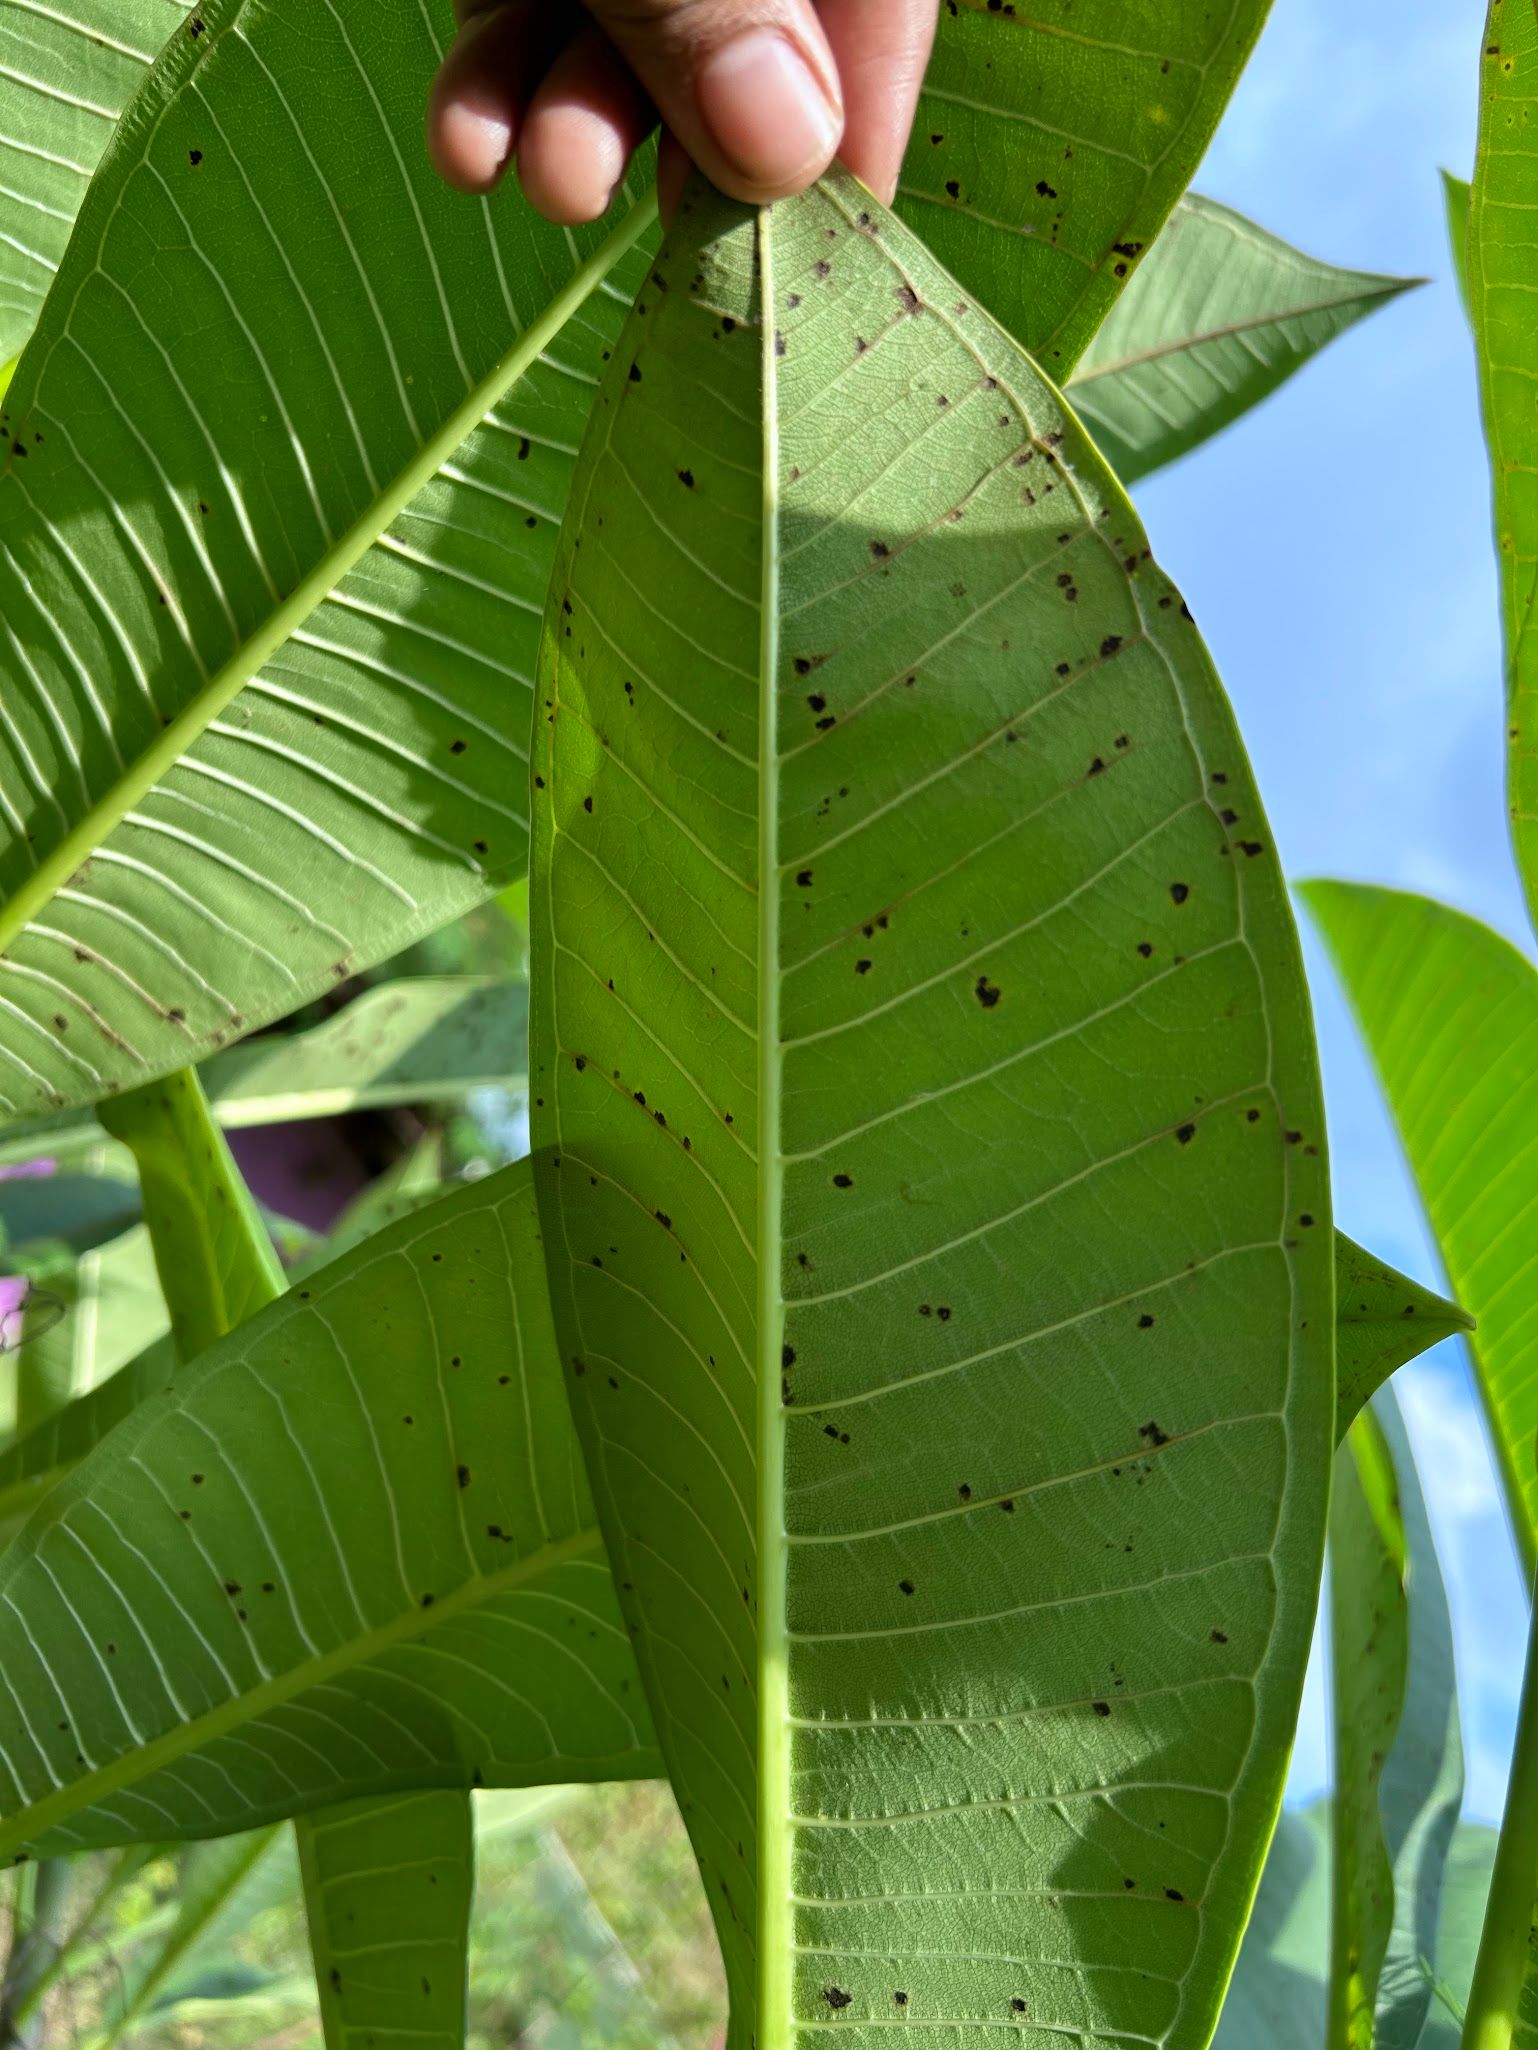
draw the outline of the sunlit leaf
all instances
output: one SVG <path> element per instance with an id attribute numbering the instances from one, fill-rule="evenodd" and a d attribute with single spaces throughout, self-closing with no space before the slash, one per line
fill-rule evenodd
<path id="1" fill-rule="evenodd" d="M 1066 377 L 1190 181 L 1268 12 L 1270 0 L 1226 0 L 1222 6 L 1169 4 L 1169 0 L 1034 0 L 1028 9 L 991 0 L 947 0 L 898 194 L 899 210 L 955 275 L 1060 380 Z"/>
<path id="2" fill-rule="evenodd" d="M 523 1088 L 526 1076 L 527 994 L 521 982 L 488 983 L 463 977 L 404 978 L 364 992 L 337 1015 L 304 1032 L 266 1035 L 222 1051 L 199 1066 L 198 1076 L 220 1125 L 227 1130 L 331 1116 L 353 1110 L 456 1102 L 477 1087 Z M 0 1165 L 43 1157 L 69 1163 L 92 1145 L 96 1120 L 84 1109 L 0 1130 Z"/>
<path id="3" fill-rule="evenodd" d="M 145 76 L 156 53 L 185 13 L 183 0 L 9 0 L 0 0 L 0 203 L 5 229 L 0 234 L 0 367 L 18 355 L 33 326 L 61 257 L 89 178 L 109 140 L 118 113 Z"/>
<path id="4" fill-rule="evenodd" d="M 602 360 L 644 263 L 629 250 L 651 220 L 644 200 L 620 228 L 571 234 L 542 222 L 513 193 L 469 201 L 437 180 L 419 143 L 422 97 L 453 20 L 448 0 L 393 11 L 385 34 L 366 0 L 317 9 L 305 0 L 214 0 L 178 33 L 120 126 L 6 401 L 0 476 L 0 678 L 8 713 L 0 748 L 0 1115 L 23 1116 L 89 1100 L 189 1063 L 455 915 L 526 864 L 524 746 L 538 616 L 573 452 Z M 155 391 L 153 435 L 124 393 Z"/>
<path id="5" fill-rule="evenodd" d="M 1538 1155 L 1538 1104 L 1531 1086 L 1534 1047 L 1538 1045 L 1538 971 L 1516 948 L 1470 917 L 1417 895 L 1363 885 L 1314 881 L 1301 891 L 1331 951 L 1392 1111 L 1454 1295 L 1476 1322 L 1468 1342 L 1521 1557 L 1530 1572 L 1538 1533 L 1538 1471 L 1532 1452 L 1538 1432 L 1538 1279 L 1529 1259 L 1538 1206 L 1538 1185 L 1527 1164 Z"/>
<path id="6" fill-rule="evenodd" d="M 1462 1310 L 1394 1270 L 1338 1231 L 1336 1235 L 1336 1328 L 1337 1438 L 1343 1438 L 1353 1419 L 1382 1384 L 1401 1366 L 1450 1336 L 1473 1329 L 1473 1319 Z"/>
<path id="7" fill-rule="evenodd" d="M 1199 639 L 1093 447 L 1049 385 L 894 220 L 839 181 L 755 219 L 698 196 L 618 350 L 583 462 L 549 608 L 535 762 L 533 1131 L 558 1322 L 614 1563 L 733 1979 L 735 2042 L 785 2043 L 800 2026 L 949 2042 L 961 2026 L 1027 2026 L 1205 2046 L 1271 1825 L 1314 1612 L 1334 1404 L 1325 1136 L 1286 893 L 1232 721 Z M 636 475 L 673 477 L 652 519 L 633 517 Z"/>
<path id="8" fill-rule="evenodd" d="M 1068 395 L 1125 484 L 1187 453 L 1258 404 L 1327 344 L 1415 282 L 1336 268 L 1307 256 L 1228 208 L 1193 194 L 1183 200 L 1077 365 Z"/>
<path id="9" fill-rule="evenodd" d="M 1538 85 L 1538 14 L 1514 0 L 1490 0 L 1481 59 L 1481 115 L 1469 217 L 1467 286 L 1479 360 L 1486 432 L 1490 448 L 1506 654 L 1509 796 L 1515 848 L 1531 908 L 1538 907 L 1538 497 L 1538 414 L 1533 405 L 1534 378 L 1538 375 L 1538 326 L 1533 319 L 1533 216 L 1538 207 L 1538 135 L 1530 116 Z"/>
<path id="10" fill-rule="evenodd" d="M 104 1128 L 133 1151 L 138 1165 L 144 1209 L 177 1349 L 184 1360 L 194 1358 L 280 1293 L 284 1285 L 276 1256 L 221 1132 L 213 1120 L 194 1073 L 181 1071 L 102 1104 L 98 1110 Z"/>
<path id="11" fill-rule="evenodd" d="M 1330 1541 L 1333 1804 L 1331 2023 L 1329 2041 L 1343 2050 L 1415 2050 L 1431 2005 L 1431 1982 L 1423 1964 L 1435 1950 L 1444 1866 L 1462 1798 L 1463 1778 L 1449 1615 L 1410 1448 L 1392 1398 L 1385 1393 L 1357 1418 L 1337 1458 Z"/>

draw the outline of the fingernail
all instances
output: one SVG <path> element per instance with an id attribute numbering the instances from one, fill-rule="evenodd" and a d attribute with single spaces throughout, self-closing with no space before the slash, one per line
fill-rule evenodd
<path id="1" fill-rule="evenodd" d="M 508 161 L 512 143 L 512 121 L 501 109 L 467 99 L 449 102 L 441 113 L 439 154 L 464 183 L 476 189 L 493 186 Z"/>
<path id="2" fill-rule="evenodd" d="M 772 189 L 788 185 L 821 169 L 836 149 L 842 133 L 842 115 L 805 59 L 782 35 L 757 28 L 716 50 L 702 68 L 695 85 L 700 114 L 718 149 L 747 184 Z"/>

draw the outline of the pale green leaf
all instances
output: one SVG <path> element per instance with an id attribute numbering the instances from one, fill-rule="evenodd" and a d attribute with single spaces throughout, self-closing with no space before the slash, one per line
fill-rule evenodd
<path id="1" fill-rule="evenodd" d="M 1538 326 L 1533 322 L 1533 216 L 1538 207 L 1538 136 L 1530 117 L 1538 82 L 1538 15 L 1515 0 L 1490 0 L 1481 58 L 1480 127 L 1469 213 L 1468 283 L 1493 477 L 1495 526 L 1501 582 L 1507 689 L 1508 790 L 1514 844 L 1531 909 L 1538 906 L 1538 671 L 1538 413 L 1533 404 L 1534 379 L 1538 374 Z"/>
<path id="2" fill-rule="evenodd" d="M 1409 1440 L 1391 1392 L 1377 1395 L 1371 1414 L 1393 1463 L 1394 1493 L 1387 1511 L 1391 1523 L 1397 1517 L 1405 1562 L 1403 1584 L 1408 1640 L 1403 1703 L 1393 1743 L 1378 1783 L 1382 1835 L 1393 1872 L 1393 1917 L 1377 1993 L 1374 2050 L 1416 2050 L 1431 2006 L 1426 1961 L 1435 1955 L 1443 1910 L 1449 1852 L 1463 1797 L 1463 1756 L 1457 1704 L 1451 1623 L 1435 1546 Z"/>
<path id="3" fill-rule="evenodd" d="M 1462 2026 L 1482 1928 L 1496 1846 L 1496 1831 L 1478 1824 L 1460 1823 L 1454 1834 L 1442 1889 L 1436 1951 L 1426 1968 L 1433 1986 L 1433 2000 L 1416 2050 L 1459 2050 Z"/>
<path id="4" fill-rule="evenodd" d="M 1320 2050 L 1325 2041 L 1327 2009 L 1326 1978 L 1330 1918 L 1329 1871 L 1330 1806 L 1323 1800 L 1302 1811 L 1282 1810 L 1214 2041 L 1214 2050 Z"/>
<path id="5" fill-rule="evenodd" d="M 1400 1367 L 1450 1336 L 1473 1329 L 1473 1320 L 1461 1309 L 1394 1270 L 1338 1231 L 1335 1238 L 1336 1312 L 1337 1439 L 1343 1438 L 1350 1424 L 1378 1388 Z"/>
<path id="6" fill-rule="evenodd" d="M 1329 2050 L 1372 2050 L 1377 1989 L 1394 1912 L 1393 1874 L 1382 1828 L 1378 1780 L 1397 1731 L 1407 1680 L 1408 1636 L 1403 1525 L 1398 1513 L 1393 1458 L 1371 1409 L 1356 1418 L 1337 1457 L 1330 1515 L 1330 1600 L 1334 1779 Z"/>
<path id="7" fill-rule="evenodd" d="M 1410 1446 L 1391 1395 L 1385 1391 L 1357 1418 L 1337 1458 L 1330 1531 L 1332 1750 L 1334 1769 L 1330 2010 L 1330 2050 L 1415 2050 L 1428 2014 L 1432 1987 L 1423 1964 L 1435 1950 L 1444 1865 L 1464 1790 L 1450 1620 Z"/>
<path id="8" fill-rule="evenodd" d="M 521 982 L 485 982 L 464 976 L 400 979 L 363 992 L 341 1012 L 304 1032 L 263 1036 L 214 1055 L 198 1067 L 199 1078 L 218 1123 L 226 1130 L 331 1116 L 353 1110 L 456 1102 L 479 1086 L 521 1089 L 526 1080 L 527 992 Z M 43 1156 L 69 1163 L 93 1144 L 94 1117 L 78 1110 L 13 1126 L 0 1133 L 0 1166 Z"/>
<path id="9" fill-rule="evenodd" d="M 1060 380 L 1065 379 L 1195 172 L 1267 13 L 1271 0 L 1224 0 L 1218 5 L 1169 4 L 1169 0 L 1033 0 L 1029 8 L 990 0 L 947 0 L 898 193 L 898 209 L 952 272 Z"/>
<path id="10" fill-rule="evenodd" d="M 105 1250 L 105 1317 L 98 1315 L 89 1324 L 95 1367 L 89 1391 L 0 1453 L 0 1525 L 7 1525 L 36 1505 L 43 1493 L 77 1465 L 138 1403 L 169 1385 L 175 1362 L 146 1231 L 140 1230 Z M 369 1185 L 323 1237 L 296 1264 L 294 1280 L 306 1280 L 381 1229 L 447 1193 L 438 1164 L 442 1150 L 436 1137 L 428 1136 L 394 1168 Z M 114 1284 L 119 1250 L 132 1250 L 137 1288 L 144 1300 L 143 1321 L 129 1313 L 130 1297 Z M 157 1341 L 140 1351 L 149 1336 Z"/>
<path id="11" fill-rule="evenodd" d="M 1310 258 L 1227 207 L 1192 194 L 1183 200 L 1078 363 L 1069 389 L 1074 406 L 1125 484 L 1190 451 L 1265 399 L 1322 347 L 1416 282 L 1340 269 Z"/>
<path id="12" fill-rule="evenodd" d="M 1148 2037 L 1180 2050 L 1206 2045 L 1274 1817 L 1315 1607 L 1333 1422 L 1332 1277 L 1323 1119 L 1290 908 L 1242 750 L 1208 658 L 1123 496 L 1060 397 L 900 225 L 841 180 L 754 218 L 697 195 L 616 354 L 582 466 L 550 600 L 536 735 L 532 1116 L 558 1323 L 613 1560 L 734 1983 L 733 2044 L 789 2044 L 829 2024 L 866 2043 L 951 2044 L 964 2027 Z M 653 521 L 628 516 L 635 474 L 671 477 Z"/>
<path id="13" fill-rule="evenodd" d="M 527 1074 L 527 988 L 522 982 L 483 982 L 467 978 L 404 978 L 365 992 L 337 1016 L 299 1035 L 254 1041 L 215 1056 L 202 1073 L 218 1121 L 227 1129 L 399 1105 L 456 1102 L 477 1087 L 522 1088 Z"/>
<path id="14" fill-rule="evenodd" d="M 18 1625 L 5 1639 L 0 1686 L 0 1852 L 223 1833 L 341 1799 L 404 1789 L 631 1776 L 657 1767 L 555 1366 L 526 1166 L 493 1177 L 386 1231 L 241 1327 L 136 1410 L 43 1503 L 0 1559 L 0 1595 Z"/>
<path id="15" fill-rule="evenodd" d="M 1450 249 L 1459 293 L 1466 313 L 1472 314 L 1469 272 L 1469 231 L 1472 193 L 1469 182 L 1444 169 L 1441 173 Z"/>
<path id="16" fill-rule="evenodd" d="M 469 1919 L 474 1885 L 474 1849 L 469 1796 L 457 1790 L 403 1795 L 391 1801 L 351 1803 L 299 1821 L 297 1832 L 320 2006 L 328 2050 L 370 2045 L 404 2034 L 428 2050 L 459 2050 L 465 2037 Z"/>
<path id="17" fill-rule="evenodd" d="M 1468 1997 L 1462 2040 L 1463 2050 L 1538 2050 L 1538 1901 L 1535 1896 L 1538 1867 L 1538 1612 L 1535 1608 L 1514 1739 L 1505 1807 L 1492 1866 L 1484 1921 Z"/>
<path id="18" fill-rule="evenodd" d="M 298 1850 L 328 2050 L 344 2050 L 353 2036 L 379 2027 L 408 1983 L 415 2033 L 448 2045 L 462 2045 L 472 1868 L 469 1793 L 447 1789 L 380 1802 L 361 1801 L 297 1818 Z M 184 1360 L 200 1353 L 282 1293 L 284 1284 L 270 1241 L 194 1073 L 185 1069 L 98 1107 L 103 1123 L 133 1150 L 143 1183 L 146 1217 L 179 1350 Z M 363 1960 L 358 1970 L 341 1971 L 343 1954 Z"/>
<path id="19" fill-rule="evenodd" d="M 182 0 L 0 0 L 0 367 L 20 353 L 46 296 L 91 174 L 111 136 L 116 117 L 147 72 L 152 59 L 186 12 Z M 0 368 L 0 397 L 6 379 Z"/>
<path id="20" fill-rule="evenodd" d="M 0 1016 L 0 1114 L 34 1115 L 181 1067 L 445 921 L 526 864 L 525 747 L 538 616 L 572 458 L 600 364 L 642 270 L 649 201 L 617 227 L 570 234 L 538 220 L 515 194 L 470 201 L 438 181 L 419 142 L 423 95 L 453 20 L 448 0 L 394 10 L 385 34 L 370 0 L 212 0 L 174 39 L 118 128 L 7 400 L 0 470 L 0 943 L 7 972 Z M 125 394 L 155 392 L 153 434 Z"/>
<path id="21" fill-rule="evenodd" d="M 1330 949 L 1388 1100 L 1454 1295 L 1476 1321 L 1468 1342 L 1525 1573 L 1531 1572 L 1538 1532 L 1538 1474 L 1533 1449 L 1538 1430 L 1538 1283 L 1529 1258 L 1538 1211 L 1538 1187 L 1528 1165 L 1538 1154 L 1538 1103 L 1532 1089 L 1532 1048 L 1538 1041 L 1538 972 L 1512 945 L 1464 914 L 1412 894 L 1363 885 L 1314 881 L 1302 893 Z"/>

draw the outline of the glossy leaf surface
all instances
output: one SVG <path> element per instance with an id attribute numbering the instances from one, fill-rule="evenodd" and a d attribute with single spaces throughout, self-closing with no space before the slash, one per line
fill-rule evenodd
<path id="1" fill-rule="evenodd" d="M 1531 114 L 1538 91 L 1538 15 L 1515 0 L 1490 0 L 1481 58 L 1480 127 L 1469 213 L 1468 280 L 1494 486 L 1494 517 L 1501 581 L 1507 692 L 1508 789 L 1515 849 L 1532 911 L 1538 904 L 1538 539 L 1538 416 L 1531 401 L 1538 368 L 1538 329 L 1532 319 L 1532 271 L 1538 247 L 1538 137 Z"/>
<path id="2" fill-rule="evenodd" d="M 699 198 L 645 292 L 600 397 L 551 594 L 536 733 L 533 1122 L 558 1324 L 614 1562 L 733 1978 L 734 2041 L 788 2045 L 833 2024 L 867 2044 L 947 2045 L 972 2028 L 1206 2042 L 1271 1825 L 1314 1607 L 1333 1414 L 1330 1223 L 1317 1081 L 1285 891 L 1231 719 L 1196 633 L 1094 449 L 1054 391 L 899 225 L 842 182 L 752 219 Z M 635 518 L 637 476 L 673 478 L 654 519 Z"/>
<path id="3" fill-rule="evenodd" d="M 1408 893 L 1361 885 L 1315 881 L 1302 893 L 1328 944 L 1387 1097 L 1453 1292 L 1477 1322 L 1469 1346 L 1521 1557 L 1530 1570 L 1538 1531 L 1538 1473 L 1532 1454 L 1538 1430 L 1538 1281 L 1531 1255 L 1538 1191 L 1528 1163 L 1538 1154 L 1538 1106 L 1530 1084 L 1538 1038 L 1538 972 L 1509 942 L 1460 912 Z"/>

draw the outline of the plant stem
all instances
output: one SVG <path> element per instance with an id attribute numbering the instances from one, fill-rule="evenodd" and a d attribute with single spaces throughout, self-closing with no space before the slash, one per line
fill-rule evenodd
<path id="1" fill-rule="evenodd" d="M 43 1978 L 62 1949 L 66 1911 L 73 1880 L 72 1870 L 64 1860 L 50 1858 L 35 1865 L 32 1876 L 30 1914 L 18 1901 L 17 1920 L 0 1996 L 0 2045 L 6 2050 L 27 2043 L 30 2034 L 22 2027 L 23 2008 L 32 2009 L 27 1997 L 34 1985 Z"/>
<path id="2" fill-rule="evenodd" d="M 1462 2050 L 1511 2050 L 1520 1998 L 1529 1969 L 1538 1961 L 1534 1938 L 1534 1908 L 1538 1887 L 1538 1610 L 1530 1636 L 1508 1795 L 1462 2039 Z"/>

